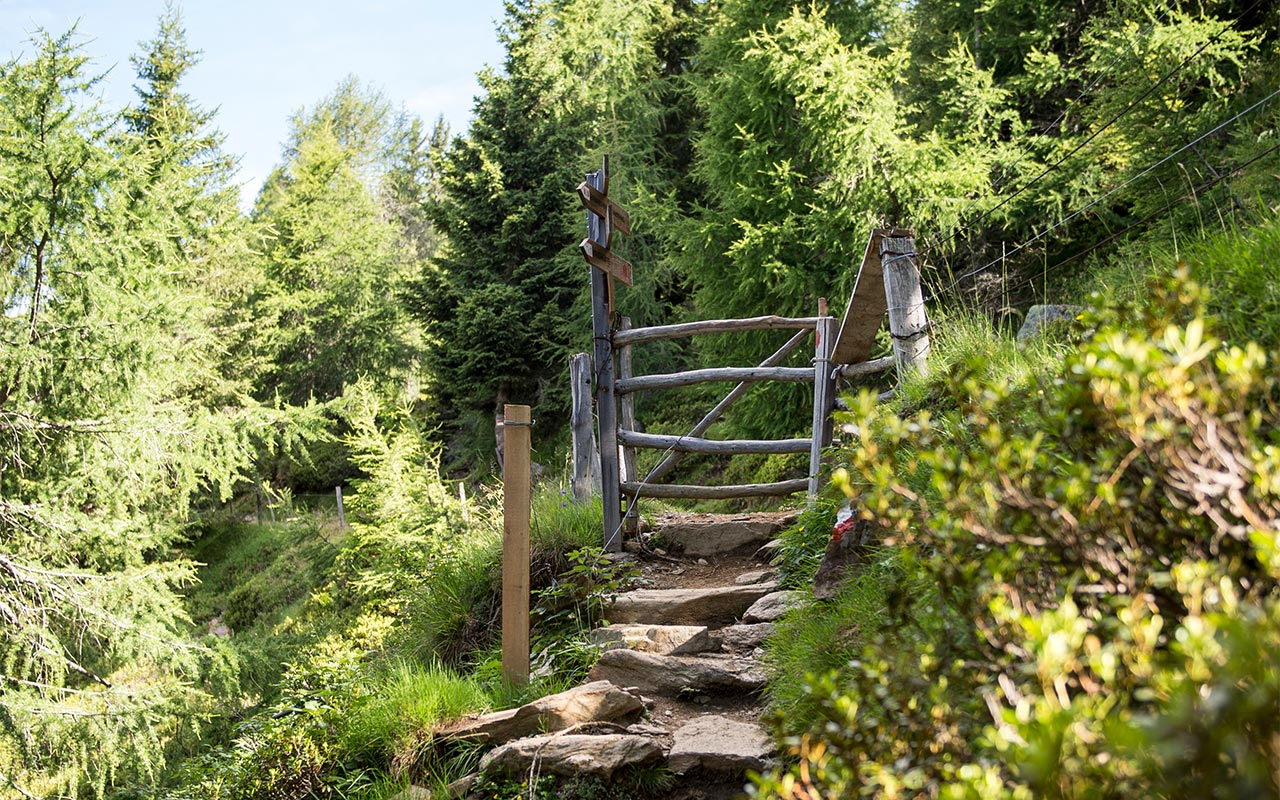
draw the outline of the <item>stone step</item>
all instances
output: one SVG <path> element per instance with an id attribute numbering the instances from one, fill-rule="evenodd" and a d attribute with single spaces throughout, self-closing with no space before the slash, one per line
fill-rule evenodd
<path id="1" fill-rule="evenodd" d="M 668 655 L 690 655 L 720 650 L 720 639 L 708 633 L 708 628 L 704 626 L 626 624 L 612 624 L 606 627 L 594 629 L 588 634 L 591 641 L 605 650 L 624 649 Z"/>
<path id="2" fill-rule="evenodd" d="M 754 693 L 763 689 L 766 682 L 766 674 L 762 666 L 752 659 L 718 654 L 698 656 L 667 656 L 622 649 L 605 651 L 590 673 L 591 680 L 606 680 L 615 684 L 674 697 L 684 693 L 694 692 L 712 694 L 739 693 Z"/>
<path id="3" fill-rule="evenodd" d="M 796 522 L 797 512 L 785 512 L 729 515 L 707 514 L 673 514 L 658 516 L 654 530 L 670 548 L 689 557 L 706 557 L 753 552 L 772 539 L 782 530 Z"/>
<path id="4" fill-rule="evenodd" d="M 717 715 L 704 715 L 687 723 L 675 731 L 673 745 L 668 755 L 667 765 L 672 772 L 681 775 L 697 771 L 740 775 L 749 770 L 761 771 L 770 765 L 774 751 L 770 737 L 761 725 L 751 722 L 744 722 Z"/>
<path id="5" fill-rule="evenodd" d="M 444 725 L 435 731 L 435 738 L 441 741 L 464 740 L 490 744 L 501 744 L 511 740 L 536 734 L 562 730 L 585 723 L 596 722 L 634 722 L 645 711 L 641 698 L 605 680 L 597 680 L 560 693 L 546 696 L 518 708 L 470 717 Z"/>
<path id="6" fill-rule="evenodd" d="M 479 774 L 486 777 L 507 776 L 526 776 L 535 763 L 539 772 L 572 777 L 586 775 L 608 780 L 615 772 L 626 768 L 659 762 L 663 757 L 663 747 L 651 736 L 628 734 L 551 734 L 517 740 L 500 746 L 484 756 L 480 762 Z"/>
<path id="7" fill-rule="evenodd" d="M 778 589 L 775 582 L 741 586 L 665 589 L 640 589 L 619 594 L 605 614 L 611 623 L 640 623 L 670 625 L 719 625 L 734 622 L 756 601 Z"/>

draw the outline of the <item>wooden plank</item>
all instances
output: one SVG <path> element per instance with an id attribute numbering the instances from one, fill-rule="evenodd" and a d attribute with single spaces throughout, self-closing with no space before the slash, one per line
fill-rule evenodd
<path id="1" fill-rule="evenodd" d="M 896 361 L 895 357 L 891 355 L 880 358 L 855 364 L 844 364 L 835 366 L 835 370 L 840 377 L 848 378 L 883 372 L 894 368 Z"/>
<path id="2" fill-rule="evenodd" d="M 746 454 L 785 454 L 810 452 L 811 439 L 755 440 L 710 440 L 696 437 L 647 434 L 627 429 L 624 424 L 618 433 L 620 443 L 630 447 L 665 450 L 670 449 L 680 452 L 733 455 Z"/>
<path id="3" fill-rule="evenodd" d="M 591 356 L 585 353 L 579 353 L 570 357 L 572 458 L 573 472 L 571 486 L 575 502 L 585 502 L 600 491 L 600 457 L 596 445 L 591 389 Z"/>
<path id="4" fill-rule="evenodd" d="M 808 480 L 803 478 L 774 483 L 718 486 L 672 485 L 627 483 L 621 488 L 629 494 L 640 492 L 646 497 L 657 498 L 711 499 L 727 499 L 743 497 L 768 496 L 782 496 L 805 491 L 808 485 Z"/>
<path id="5" fill-rule="evenodd" d="M 672 388 L 706 382 L 725 381 L 743 381 L 752 382 L 766 380 L 801 383 L 813 381 L 814 372 L 812 368 L 771 367 L 767 368 L 755 367 L 744 368 L 734 367 L 724 368 L 708 368 L 683 372 L 634 377 L 626 380 L 617 381 L 616 390 L 619 395 L 637 391 Z"/>
<path id="6" fill-rule="evenodd" d="M 530 473 L 531 411 L 529 406 L 508 404 L 504 408 L 504 522 L 502 572 L 502 669 L 504 679 L 513 684 L 527 685 L 529 674 L 530 578 L 530 536 L 531 494 Z"/>
<path id="7" fill-rule="evenodd" d="M 612 226 L 625 235 L 631 234 L 629 213 L 621 206 L 585 181 L 577 187 L 578 196 L 584 207 L 602 217 L 611 217 Z M 604 246 L 608 246 L 610 242 L 600 242 Z"/>
<path id="8" fill-rule="evenodd" d="M 628 286 L 633 286 L 632 265 L 610 250 L 604 249 L 598 244 L 588 238 L 579 243 L 579 248 L 587 262 L 592 266 L 615 278 Z"/>
<path id="9" fill-rule="evenodd" d="M 880 289 L 883 282 L 880 254 L 880 240 L 887 236 L 914 235 L 907 231 L 896 229 L 877 229 L 872 231 L 848 305 L 843 316 L 832 357 L 834 364 L 855 364 L 868 360 L 877 332 L 883 323 L 887 307 Z"/>
<path id="10" fill-rule="evenodd" d="M 926 371 L 930 347 L 927 318 L 916 260 L 914 238 L 907 235 L 883 238 L 881 244 L 881 258 L 884 268 L 884 293 L 888 309 L 889 323 L 900 381 L 913 370 Z"/>
<path id="11" fill-rule="evenodd" d="M 774 316 L 763 316 L 753 318 L 720 320 L 711 320 L 641 328 L 615 334 L 615 346 L 633 345 L 645 342 L 678 338 L 701 334 L 745 331 L 783 329 L 798 329 L 811 330 L 817 322 L 817 317 L 793 318 Z"/>
<path id="12" fill-rule="evenodd" d="M 615 384 L 612 320 L 609 310 L 608 285 L 609 276 L 598 269 L 590 269 L 594 350 L 594 371 L 596 390 L 597 439 L 601 458 L 601 492 L 603 507 L 604 546 L 608 552 L 622 552 L 620 480 L 617 453 L 617 398 Z M 600 170 L 587 175 L 587 181 L 596 188 L 607 192 L 608 157 Z M 588 210 L 587 215 L 589 239 L 600 235 L 604 220 L 596 214 Z"/>
<path id="13" fill-rule="evenodd" d="M 689 436 L 699 437 L 708 430 L 733 403 L 742 396 L 753 386 L 755 382 L 741 382 L 732 390 L 698 423 L 690 431 Z M 795 334 L 780 348 L 759 364 L 762 368 L 775 366 L 783 361 L 809 334 L 806 329 Z M 680 452 L 673 452 L 665 457 L 650 473 L 649 480 L 658 481 L 667 475 L 676 465 L 682 456 Z"/>
<path id="14" fill-rule="evenodd" d="M 823 449 L 830 444 L 832 431 L 831 412 L 834 406 L 835 393 L 832 372 L 832 357 L 836 327 L 834 317 L 823 316 L 816 326 L 814 368 L 814 393 L 808 489 L 809 502 L 816 500 L 820 487 Z"/>

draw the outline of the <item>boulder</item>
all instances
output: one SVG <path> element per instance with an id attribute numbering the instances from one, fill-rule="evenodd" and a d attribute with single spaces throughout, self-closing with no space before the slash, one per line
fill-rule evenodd
<path id="1" fill-rule="evenodd" d="M 721 646 L 724 651 L 736 653 L 750 653 L 759 647 L 773 633 L 774 627 L 769 621 L 751 624 L 742 624 L 727 626 L 717 630 L 716 635 L 721 639 Z"/>
<path id="2" fill-rule="evenodd" d="M 1071 324 L 1084 309 L 1081 305 L 1034 305 L 1029 308 L 1016 337 L 1018 343 L 1022 344 L 1030 341 L 1043 334 L 1049 329 L 1057 327 L 1065 327 Z"/>
<path id="3" fill-rule="evenodd" d="M 762 666 L 752 660 L 722 655 L 706 655 L 698 657 L 678 656 L 665 656 L 628 650 L 612 650 L 604 653 L 590 673 L 592 680 L 603 680 L 673 696 L 688 692 L 702 692 L 714 694 L 757 692 L 765 686 L 767 676 Z"/>
<path id="4" fill-rule="evenodd" d="M 557 694 L 546 696 L 516 709 L 494 712 L 457 721 L 436 729 L 436 738 L 448 740 L 462 739 L 490 744 L 499 744 L 522 737 L 544 732 L 561 730 L 587 722 L 629 722 L 638 719 L 645 708 L 639 697 L 607 681 L 597 680 Z"/>
<path id="5" fill-rule="evenodd" d="M 767 733 L 758 723 L 739 721 L 717 715 L 707 715 L 695 719 L 676 730 L 667 763 L 673 773 L 684 774 L 697 770 L 711 772 L 740 774 L 748 770 L 761 771 L 766 767 L 773 753 L 772 743 Z"/>
<path id="6" fill-rule="evenodd" d="M 484 776 L 511 775 L 525 775 L 536 762 L 539 773 L 569 776 L 589 775 L 607 780 L 616 772 L 625 768 L 655 763 L 663 758 L 663 750 L 660 744 L 648 736 L 625 734 L 552 734 L 513 741 L 494 749 L 481 760 L 479 770 Z"/>
<path id="7" fill-rule="evenodd" d="M 738 515 L 682 514 L 659 519 L 657 527 L 664 541 L 689 557 L 718 556 L 742 551 L 751 552 L 770 540 L 782 529 L 794 523 L 796 516 L 795 511 L 769 514 L 742 514 Z"/>
<path id="8" fill-rule="evenodd" d="M 617 624 L 592 630 L 588 635 L 592 642 L 606 650 L 622 648 L 668 655 L 694 654 L 719 650 L 719 639 L 709 634 L 706 626 L 684 626 L 629 624 Z"/>
<path id="9" fill-rule="evenodd" d="M 786 590 L 771 593 L 762 597 L 748 608 L 742 618 L 744 623 L 750 623 L 771 622 L 781 617 L 786 613 L 802 604 L 805 593 L 792 590 Z"/>
<path id="10" fill-rule="evenodd" d="M 401 791 L 392 796 L 390 800 L 432 800 L 432 793 L 427 789 L 423 787 L 411 784 Z"/>
<path id="11" fill-rule="evenodd" d="M 612 623 L 683 624 L 721 624 L 733 622 L 748 608 L 762 597 L 776 590 L 777 584 L 772 582 L 744 586 L 666 589 L 640 589 L 619 594 L 605 614 Z"/>
<path id="12" fill-rule="evenodd" d="M 478 773 L 473 773 L 450 783 L 446 788 L 446 795 L 453 800 L 461 800 L 470 794 L 478 777 Z"/>

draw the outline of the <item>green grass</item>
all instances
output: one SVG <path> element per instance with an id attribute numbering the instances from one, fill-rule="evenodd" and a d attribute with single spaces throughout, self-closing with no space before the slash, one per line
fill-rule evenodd
<path id="1" fill-rule="evenodd" d="M 425 665 L 399 661 L 390 665 L 372 694 L 354 708 L 344 722 L 339 743 L 347 759 L 389 767 L 393 776 L 420 774 L 426 768 L 431 754 L 432 732 L 439 724 L 470 713 L 488 710 L 496 704 L 489 688 L 473 676 L 462 675 L 437 663 Z"/>
<path id="2" fill-rule="evenodd" d="M 776 674 L 766 690 L 770 708 L 788 735 L 805 731 L 819 716 L 816 697 L 806 689 L 810 682 L 806 677 L 844 668 L 850 661 L 858 657 L 867 638 L 886 622 L 890 592 L 913 579 L 905 573 L 896 550 L 884 549 L 875 554 L 863 569 L 849 579 L 834 599 L 827 601 L 809 600 L 806 606 L 792 612 L 775 624 L 776 630 L 766 643 L 766 660 Z"/>

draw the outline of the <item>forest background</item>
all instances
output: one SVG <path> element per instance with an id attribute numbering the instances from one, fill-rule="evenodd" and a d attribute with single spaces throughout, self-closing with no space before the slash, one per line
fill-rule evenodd
<path id="1" fill-rule="evenodd" d="M 237 205 L 234 155 L 224 152 L 215 116 L 182 89 L 196 57 L 173 10 L 137 53 L 137 100 L 120 110 L 93 103 L 94 78 L 72 33 L 41 33 L 29 54 L 0 68 L 0 260 L 6 311 L 0 323 L 0 642 L 0 788 L 16 796 L 100 796 L 123 792 L 261 796 L 277 757 L 298 785 L 283 796 L 374 793 L 423 770 L 411 731 L 336 729 L 328 713 L 358 705 L 371 715 L 390 686 L 457 663 L 486 663 L 475 597 L 440 598 L 443 565 L 485 563 L 446 478 L 465 480 L 480 495 L 493 472 L 494 414 L 507 401 L 535 406 L 537 456 L 555 475 L 565 462 L 569 354 L 589 349 L 587 269 L 576 249 L 583 222 L 571 189 L 609 153 L 614 167 L 611 194 L 631 211 L 636 285 L 619 294 L 619 311 L 644 324 L 770 313 L 812 315 L 819 297 L 847 298 L 871 228 L 913 227 L 929 294 L 940 314 L 972 314 L 995 337 L 1033 300 L 1074 299 L 1098 285 L 1134 287 L 1169 254 L 1222 231 L 1275 228 L 1280 14 L 1268 2 L 845 2 L 512 0 L 498 33 L 506 55 L 501 68 L 484 71 L 470 129 L 459 135 L 408 114 L 354 76 L 292 117 L 283 158 L 246 214 Z M 243 517 L 337 485 L 355 489 L 354 528 L 330 540 L 323 529 L 264 534 Z M 786 436 L 806 428 L 805 398 L 786 388 L 753 396 L 725 433 Z M 707 346 L 648 350 L 637 371 L 760 360 L 761 341 L 744 337 Z M 236 557 L 252 563 L 256 536 L 269 543 L 278 574 L 224 574 Z M 697 396 L 653 412 L 653 429 L 681 432 Z M 565 541 L 548 548 L 547 570 L 567 569 Z M 790 464 L 753 463 L 745 469 L 786 471 Z"/>

